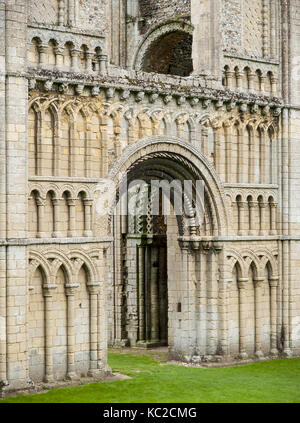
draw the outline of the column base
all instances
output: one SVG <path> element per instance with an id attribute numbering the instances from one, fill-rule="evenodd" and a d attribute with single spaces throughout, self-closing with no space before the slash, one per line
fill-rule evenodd
<path id="1" fill-rule="evenodd" d="M 71 381 L 79 381 L 80 379 L 80 378 L 75 372 L 71 372 L 67 374 L 66 379 L 66 380 Z"/>
<path id="2" fill-rule="evenodd" d="M 271 356 L 278 356 L 279 352 L 276 348 L 272 349 L 271 350 L 270 352 Z"/>
<path id="3" fill-rule="evenodd" d="M 4 398 L 5 397 L 5 393 L 9 390 L 9 382 L 6 380 L 1 380 L 0 383 L 0 398 Z"/>
<path id="4" fill-rule="evenodd" d="M 259 350 L 260 351 L 256 351 L 255 353 L 255 357 L 258 359 L 263 359 L 264 357 L 264 356 L 263 352 Z"/>
<path id="5" fill-rule="evenodd" d="M 93 237 L 93 232 L 90 230 L 86 231 L 84 231 L 84 237 L 91 237 L 89 238 Z"/>
<path id="6" fill-rule="evenodd" d="M 291 355 L 293 355 L 291 350 L 289 348 L 285 348 L 287 349 L 284 349 L 283 354 L 284 357 L 289 358 L 293 356 Z"/>
<path id="7" fill-rule="evenodd" d="M 44 378 L 44 382 L 47 383 L 54 383 L 55 380 L 54 379 L 53 375 L 46 375 Z"/>
<path id="8" fill-rule="evenodd" d="M 107 376 L 112 374 L 112 370 L 108 364 L 106 363 L 107 364 L 102 363 L 98 363 L 98 369 L 97 369 L 103 376 Z"/>
<path id="9" fill-rule="evenodd" d="M 240 359 L 244 359 L 242 360 L 247 359 L 248 359 L 248 354 L 246 352 L 243 352 L 239 353 L 238 358 Z"/>
<path id="10" fill-rule="evenodd" d="M 53 238 L 62 238 L 63 236 L 61 232 L 53 232 L 52 235 Z"/>
<path id="11" fill-rule="evenodd" d="M 102 373 L 101 369 L 90 369 L 87 374 L 88 377 L 92 377 L 95 378 L 102 377 L 103 375 L 103 371 Z"/>
<path id="12" fill-rule="evenodd" d="M 113 346 L 118 348 L 122 348 L 127 347 L 130 345 L 130 341 L 127 339 L 116 339 L 114 342 Z"/>
<path id="13" fill-rule="evenodd" d="M 32 389 L 35 388 L 35 384 L 34 381 L 29 378 L 27 379 L 26 380 L 26 386 L 28 389 Z"/>
<path id="14" fill-rule="evenodd" d="M 140 348 L 147 349 L 155 348 L 163 346 L 166 346 L 166 344 L 161 341 L 157 340 L 149 341 L 138 341 L 136 345 L 136 348 Z"/>

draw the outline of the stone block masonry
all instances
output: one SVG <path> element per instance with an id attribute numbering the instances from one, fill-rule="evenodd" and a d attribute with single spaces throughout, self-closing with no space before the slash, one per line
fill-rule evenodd
<path id="1" fill-rule="evenodd" d="M 253 1 L 231 0 L 191 1 L 136 1 L 0 0 L 0 393 L 30 389 L 37 383 L 56 383 L 61 380 L 79 381 L 81 377 L 100 378 L 110 370 L 107 364 L 107 345 L 142 347 L 168 346 L 170 357 L 190 362 L 258 360 L 263 358 L 296 356 L 300 354 L 300 227 L 299 212 L 300 114 L 297 94 L 300 90 L 298 71 L 299 6 L 296 0 Z M 187 209 L 179 217 L 174 213 L 175 202 L 181 195 L 178 186 L 171 197 L 169 215 L 152 216 L 151 211 L 156 192 L 151 191 L 152 179 L 167 182 L 190 180 L 195 188 L 199 179 L 206 181 L 201 211 L 191 196 L 186 194 Z M 106 202 L 104 180 L 108 178 L 117 184 L 124 173 L 130 181 L 138 179 L 144 182 L 133 202 L 137 216 L 122 216 L 118 204 L 117 212 L 100 215 L 98 206 Z"/>

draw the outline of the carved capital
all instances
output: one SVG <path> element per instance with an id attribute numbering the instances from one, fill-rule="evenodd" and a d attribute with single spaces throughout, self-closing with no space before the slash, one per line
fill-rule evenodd
<path id="1" fill-rule="evenodd" d="M 199 104 L 199 100 L 200 102 L 199 98 L 195 97 L 193 97 L 190 99 L 190 103 L 192 107 L 194 107 Z"/>
<path id="2" fill-rule="evenodd" d="M 156 101 L 159 97 L 159 94 L 155 93 L 152 93 L 149 98 L 150 103 L 152 103 L 152 104 L 156 102 Z"/>
<path id="3" fill-rule="evenodd" d="M 79 85 L 75 85 L 75 93 L 78 95 L 82 95 L 82 94 L 84 90 L 84 85 L 82 84 L 77 84 Z"/>
<path id="4" fill-rule="evenodd" d="M 280 286 L 279 285 L 279 276 L 273 276 L 275 277 L 271 277 L 269 280 L 270 286 L 275 288 L 276 287 Z"/>
<path id="5" fill-rule="evenodd" d="M 44 87 L 45 91 L 50 91 L 52 89 L 53 85 L 53 81 L 49 80 L 48 80 L 44 82 Z"/>
<path id="6" fill-rule="evenodd" d="M 248 110 L 248 105 L 245 103 L 240 105 L 240 110 L 242 113 L 246 113 Z"/>
<path id="7" fill-rule="evenodd" d="M 87 287 L 90 295 L 97 295 L 99 293 L 100 287 L 100 283 L 96 283 L 92 284 L 88 284 Z"/>
<path id="8" fill-rule="evenodd" d="M 166 95 L 164 98 L 164 103 L 167 104 L 171 102 L 172 98 L 172 96 L 170 95 Z"/>
<path id="9" fill-rule="evenodd" d="M 136 102 L 140 102 L 144 100 L 145 94 L 145 92 L 143 91 L 141 91 L 137 93 L 135 98 Z"/>
<path id="10" fill-rule="evenodd" d="M 57 287 L 57 285 L 53 284 L 47 284 L 49 285 L 44 285 L 43 288 L 43 296 L 46 297 L 52 297 L 54 293 L 54 291 Z"/>
<path id="11" fill-rule="evenodd" d="M 65 292 L 66 296 L 74 296 L 75 294 L 75 289 L 79 287 L 79 284 L 66 284 L 65 287 Z"/>
<path id="12" fill-rule="evenodd" d="M 115 92 L 115 88 L 108 88 L 105 93 L 106 95 L 106 99 L 108 100 L 114 98 Z"/>
<path id="13" fill-rule="evenodd" d="M 100 93 L 100 88 L 98 86 L 94 86 L 92 89 L 91 93 L 93 97 L 97 97 Z"/>
<path id="14" fill-rule="evenodd" d="M 186 100 L 187 99 L 183 96 L 181 96 L 177 98 L 177 103 L 179 106 L 184 104 Z"/>
<path id="15" fill-rule="evenodd" d="M 130 96 L 130 91 L 128 90 L 122 90 L 120 97 L 121 100 L 127 100 Z"/>
<path id="16" fill-rule="evenodd" d="M 247 278 L 240 278 L 238 281 L 238 288 L 241 290 L 245 290 L 249 281 L 249 279 Z"/>
<path id="17" fill-rule="evenodd" d="M 261 278 L 256 278 L 254 279 L 254 283 L 256 288 L 261 288 L 263 285 L 265 281 L 265 278 L 263 277 L 259 277 Z"/>

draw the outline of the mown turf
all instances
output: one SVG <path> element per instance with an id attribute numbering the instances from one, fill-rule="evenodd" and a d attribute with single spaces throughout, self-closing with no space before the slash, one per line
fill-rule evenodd
<path id="1" fill-rule="evenodd" d="M 2 401 L 8 403 L 181 403 L 250 403 L 254 402 L 265 403 L 300 403 L 300 359 L 275 360 L 267 362 L 256 363 L 244 366 L 219 369 L 205 369 L 189 368 L 171 365 L 163 365 L 149 356 L 138 356 L 116 353 L 109 353 L 109 363 L 114 372 L 119 372 L 129 375 L 133 379 L 106 383 L 101 383 L 75 387 L 54 389 L 46 393 L 8 398 Z"/>

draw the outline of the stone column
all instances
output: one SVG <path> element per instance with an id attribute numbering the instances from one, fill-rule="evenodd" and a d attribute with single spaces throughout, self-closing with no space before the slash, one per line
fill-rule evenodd
<path id="1" fill-rule="evenodd" d="M 200 283 L 199 293 L 200 301 L 199 308 L 200 306 L 199 315 L 199 321 L 200 319 L 199 326 L 198 336 L 200 351 L 201 355 L 206 355 L 207 351 L 207 337 L 206 335 L 208 326 L 207 317 L 207 305 L 208 307 L 207 300 L 207 269 L 208 261 L 207 257 L 209 253 L 209 243 L 204 241 L 200 244 L 202 244 L 201 254 Z"/>
<path id="2" fill-rule="evenodd" d="M 249 72 L 248 75 L 248 82 L 249 90 L 250 92 L 254 92 L 254 85 L 255 73 L 253 72 Z"/>
<path id="3" fill-rule="evenodd" d="M 245 130 L 241 130 L 239 131 L 238 142 L 238 160 L 237 181 L 239 183 L 248 183 L 248 165 L 249 167 L 248 157 L 249 153 L 248 144 L 246 141 L 246 135 Z"/>
<path id="4" fill-rule="evenodd" d="M 43 288 L 43 292 L 45 308 L 45 382 L 54 382 L 53 369 L 53 329 L 54 325 L 53 316 L 53 295 L 54 291 L 57 287 L 57 285 L 45 285 Z"/>
<path id="5" fill-rule="evenodd" d="M 279 282 L 279 277 L 277 276 L 275 277 L 271 277 L 269 281 L 271 289 L 271 300 L 270 298 L 271 306 L 270 316 L 271 318 L 271 355 L 277 356 L 278 354 L 277 343 L 277 294 Z"/>
<path id="6" fill-rule="evenodd" d="M 198 75 L 200 74 L 207 73 L 216 77 L 220 77 L 222 66 L 221 67 L 222 55 L 222 41 L 220 24 L 221 8 L 221 2 L 218 0 L 202 0 L 200 3 L 199 0 L 191 0 L 191 15 L 192 25 L 194 26 L 193 41 L 193 65 L 194 73 Z"/>
<path id="7" fill-rule="evenodd" d="M 225 180 L 227 183 L 231 180 L 233 172 L 233 168 L 232 163 L 233 163 L 232 156 L 232 128 L 228 123 L 226 124 L 225 122 L 225 155 L 226 159 L 225 172 Z"/>
<path id="8" fill-rule="evenodd" d="M 168 303 L 167 270 L 165 266 L 167 265 L 166 254 L 167 256 L 167 250 L 166 246 L 160 246 L 158 254 L 159 265 L 158 286 L 159 303 L 159 307 L 158 314 L 159 312 L 160 334 L 160 341 L 164 344 L 162 345 L 167 345 L 168 341 Z"/>
<path id="9" fill-rule="evenodd" d="M 151 340 L 151 253 L 152 239 L 148 239 L 150 240 L 147 240 L 147 245 L 145 249 L 145 299 L 144 301 L 146 313 L 145 314 L 145 325 L 146 339 L 146 343 L 150 342 Z"/>
<path id="10" fill-rule="evenodd" d="M 276 6 L 277 8 L 276 2 L 270 1 L 270 6 L 271 10 L 270 17 L 270 26 L 271 30 L 270 39 L 270 55 L 272 59 L 275 59 L 276 57 L 277 48 L 276 47 L 277 43 L 276 42 L 277 37 L 276 36 Z"/>
<path id="11" fill-rule="evenodd" d="M 260 235 L 262 236 L 267 235 L 266 226 L 266 212 L 267 204 L 263 202 L 261 202 L 259 203 L 260 213 Z"/>
<path id="12" fill-rule="evenodd" d="M 54 230 L 52 234 L 52 235 L 54 238 L 58 238 L 62 236 L 60 232 L 60 207 L 61 199 L 55 198 L 52 201 L 54 210 L 53 217 L 53 222 Z"/>
<path id="13" fill-rule="evenodd" d="M 246 229 L 245 214 L 247 203 L 240 201 L 239 201 L 237 205 L 238 205 L 239 221 L 239 229 L 238 234 L 239 236 L 243 236 L 246 235 Z"/>
<path id="14" fill-rule="evenodd" d="M 93 236 L 92 227 L 92 210 L 93 200 L 87 199 L 84 200 L 85 216 L 85 223 L 84 236 L 87 237 L 91 237 Z"/>
<path id="15" fill-rule="evenodd" d="M 261 92 L 264 93 L 265 93 L 265 90 L 266 78 L 267 80 L 266 76 L 261 75 L 260 78 L 260 84 Z"/>
<path id="16" fill-rule="evenodd" d="M 262 321 L 261 323 L 262 317 L 262 290 L 265 279 L 263 278 L 258 278 L 254 280 L 255 288 L 255 356 L 260 359 L 264 356 L 263 352 L 262 351 Z"/>
<path id="17" fill-rule="evenodd" d="M 77 199 L 75 198 L 68 198 L 69 216 L 69 220 L 68 237 L 75 237 L 76 235 L 76 203 Z"/>
<path id="18" fill-rule="evenodd" d="M 7 337 L 6 333 L 7 317 L 7 298 L 6 275 L 5 273 L 6 269 L 6 247 L 0 250 L 0 399 L 1 397 L 1 393 L 3 393 L 8 385 L 7 376 L 7 358 L 6 360 L 7 352 Z"/>
<path id="19" fill-rule="evenodd" d="M 65 286 L 65 291 L 67 298 L 67 380 L 77 380 L 80 378 L 76 375 L 75 368 L 75 307 L 74 302 L 75 290 L 80 285 L 76 284 L 69 284 Z"/>
<path id="20" fill-rule="evenodd" d="M 216 355 L 217 351 L 218 343 L 218 268 L 216 255 L 214 249 L 211 249 L 208 257 L 207 278 L 208 282 L 207 291 L 208 298 L 207 299 L 207 308 L 208 330 L 208 337 L 207 341 L 208 355 Z"/>
<path id="21" fill-rule="evenodd" d="M 86 52 L 86 70 L 87 72 L 91 72 L 93 71 L 92 66 L 92 61 L 94 54 L 91 52 Z"/>
<path id="22" fill-rule="evenodd" d="M 254 201 L 250 201 L 249 204 L 249 235 L 255 235 L 258 231 L 255 227 L 255 225 L 257 221 L 256 217 L 256 213 L 258 205 L 258 203 Z"/>
<path id="23" fill-rule="evenodd" d="M 54 49 L 55 54 L 56 58 L 56 66 L 59 70 L 60 69 L 63 67 L 64 57 L 64 47 L 62 46 L 56 46 Z"/>
<path id="24" fill-rule="evenodd" d="M 64 26 L 65 20 L 65 0 L 59 0 L 59 5 L 58 22 L 59 26 Z"/>
<path id="25" fill-rule="evenodd" d="M 98 333 L 97 362 L 98 360 L 97 368 L 105 374 L 112 372 L 107 363 L 107 318 L 106 314 L 107 300 L 106 288 L 107 280 L 106 271 L 107 273 L 107 262 L 106 258 L 107 250 L 103 246 L 99 256 L 98 265 L 98 270 L 100 277 L 100 290 L 98 293 L 98 306 L 97 329 Z"/>
<path id="26" fill-rule="evenodd" d="M 270 223 L 270 235 L 276 235 L 277 233 L 277 204 L 275 203 L 270 203 L 270 212 L 271 216 Z"/>
<path id="27" fill-rule="evenodd" d="M 103 54 L 99 56 L 100 69 L 100 73 L 103 75 L 107 73 L 107 63 L 108 59 L 107 55 L 103 55 Z"/>
<path id="28" fill-rule="evenodd" d="M 0 296 L 0 320 L 5 329 L 5 333 L 0 332 L 0 345 L 5 340 L 7 349 L 2 351 L 6 356 L 6 379 L 9 383 L 9 390 L 31 388 L 33 383 L 28 377 L 28 347 L 27 343 L 28 279 L 27 271 L 28 265 L 28 247 L 25 241 L 27 237 L 26 224 L 28 204 L 28 177 L 27 173 L 28 165 L 28 133 L 27 129 L 28 119 L 28 79 L 20 72 L 28 66 L 26 59 L 28 40 L 28 17 L 27 4 L 26 0 L 13 0 L 5 3 L 5 11 L 1 0 L 0 5 L 0 19 L 1 23 L 0 40 L 0 68 L 1 72 L 0 85 L 0 105 L 2 118 L 0 127 L 0 192 L 1 202 L 0 206 L 1 230 L 4 239 L 14 239 L 13 243 L 0 248 L 6 257 L 2 259 L 1 268 L 5 259 L 5 268 L 1 276 L 5 278 L 5 283 L 0 282 L 1 291 Z M 6 299 L 6 307 L 3 313 L 1 296 L 3 292 L 3 287 Z M 7 116 L 6 124 L 3 116 Z"/>
<path id="29" fill-rule="evenodd" d="M 239 358 L 244 359 L 248 358 L 248 355 L 246 351 L 246 312 L 247 300 L 246 291 L 247 283 L 249 282 L 248 278 L 242 278 L 238 280 L 239 298 L 239 330 L 240 328 L 239 335 Z"/>
<path id="30" fill-rule="evenodd" d="M 90 363 L 89 376 L 97 376 L 99 373 L 97 362 L 98 356 L 98 347 L 97 349 L 98 341 L 98 295 L 100 284 L 96 283 L 97 284 L 89 284 L 88 287 L 90 299 Z"/>
<path id="31" fill-rule="evenodd" d="M 261 134 L 260 139 L 261 147 L 260 168 L 260 184 L 266 184 L 268 181 L 268 164 L 267 159 L 268 155 L 267 146 L 267 137 L 266 133 L 264 129 L 262 129 L 260 133 Z"/>
<path id="32" fill-rule="evenodd" d="M 218 296 L 219 304 L 218 302 L 220 337 L 220 350 L 216 353 L 221 354 L 224 356 L 228 355 L 229 351 L 228 338 L 228 287 L 227 289 L 228 282 L 225 278 L 225 254 L 224 247 L 221 243 L 215 242 L 213 246 L 218 255 L 219 282 L 218 292 Z"/>
<path id="33" fill-rule="evenodd" d="M 38 227 L 37 238 L 44 238 L 46 237 L 45 220 L 44 214 L 45 210 L 46 199 L 38 198 L 37 198 L 38 216 Z"/>
<path id="34" fill-rule="evenodd" d="M 183 310 L 183 323 L 185 326 L 181 329 L 184 329 L 186 334 L 185 339 L 182 339 L 182 343 L 181 352 L 185 351 L 187 355 L 191 356 L 194 354 L 192 342 L 193 343 L 191 328 L 191 321 L 190 292 L 191 275 L 190 272 L 190 261 L 192 253 L 190 250 L 191 244 L 190 237 L 183 237 L 180 243 L 182 259 L 181 275 L 181 279 L 183 295 L 184 299 Z M 181 336 L 184 331 L 180 331 Z M 188 347 L 189 351 L 186 351 Z M 177 340 L 177 345 L 179 344 Z"/>
<path id="35" fill-rule="evenodd" d="M 152 247 L 151 252 L 152 250 L 151 265 L 151 278 L 150 282 L 151 286 L 151 342 L 158 343 L 159 341 L 159 303 L 158 282 L 159 284 L 158 277 L 158 247 Z"/>
<path id="36" fill-rule="evenodd" d="M 277 86 L 278 80 L 277 78 L 273 76 L 272 78 L 271 76 L 271 94 L 273 95 L 277 95 Z"/>
<path id="37" fill-rule="evenodd" d="M 74 48 L 74 49 L 71 50 L 71 71 L 73 72 L 77 72 L 79 71 L 78 64 L 78 59 L 81 52 L 80 51 L 80 50 Z"/>
<path id="38" fill-rule="evenodd" d="M 75 0 L 69 0 L 68 3 L 68 23 L 70 27 L 76 26 L 75 25 Z"/>
<path id="39" fill-rule="evenodd" d="M 202 151 L 205 156 L 208 156 L 208 124 L 204 124 L 206 125 L 202 128 L 201 140 L 202 138 L 202 143 L 201 147 Z"/>
<path id="40" fill-rule="evenodd" d="M 243 72 L 239 71 L 241 72 L 238 72 L 236 73 L 237 87 L 239 90 L 243 89 Z"/>
<path id="41" fill-rule="evenodd" d="M 43 66 L 44 65 L 46 65 L 47 58 L 47 54 L 48 46 L 47 44 L 42 44 L 38 46 L 39 54 L 39 64 Z"/>
<path id="42" fill-rule="evenodd" d="M 225 73 L 226 77 L 227 85 L 227 87 L 233 89 L 231 88 L 235 88 L 233 82 L 235 78 L 235 72 L 227 70 Z"/>
<path id="43" fill-rule="evenodd" d="M 248 144 L 248 155 L 249 153 L 248 160 L 248 183 L 254 184 L 255 173 L 254 175 L 255 162 L 257 159 L 257 157 L 255 157 L 255 153 L 254 136 L 253 128 L 251 127 L 248 134 L 248 130 L 247 132 Z M 243 162 L 244 167 L 246 165 L 247 167 L 247 162 Z"/>
<path id="44" fill-rule="evenodd" d="M 139 300 L 139 334 L 138 338 L 139 342 L 145 342 L 146 338 L 145 333 L 145 249 L 141 244 L 138 248 L 138 279 L 139 285 L 138 289 L 139 295 L 138 302 Z"/>
<path id="45" fill-rule="evenodd" d="M 223 182 L 224 180 L 224 166 L 221 166 L 221 161 L 224 160 L 224 153 L 222 150 L 223 145 L 220 143 L 222 143 L 221 134 L 221 130 L 222 128 L 218 126 L 214 130 L 214 161 L 215 169 L 217 173 L 220 177 Z"/>
<path id="46" fill-rule="evenodd" d="M 268 58 L 270 57 L 270 4 L 270 0 L 263 0 L 262 17 L 263 15 L 263 57 Z"/>

